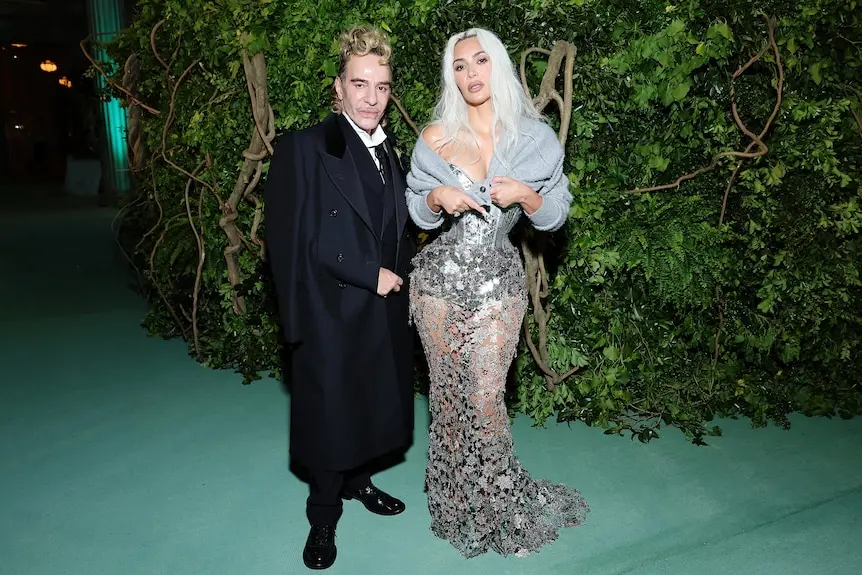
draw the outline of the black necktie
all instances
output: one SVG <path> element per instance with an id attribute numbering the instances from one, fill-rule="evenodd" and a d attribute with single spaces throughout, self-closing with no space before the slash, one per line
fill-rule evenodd
<path id="1" fill-rule="evenodd" d="M 388 176 L 391 169 L 388 160 L 388 155 L 385 147 L 385 143 L 382 143 L 374 147 L 374 152 L 379 164 L 378 168 L 382 181 L 383 179 L 384 184 L 388 182 Z"/>

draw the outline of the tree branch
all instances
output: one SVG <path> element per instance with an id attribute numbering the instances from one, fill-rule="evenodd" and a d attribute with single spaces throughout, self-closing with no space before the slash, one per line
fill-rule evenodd
<path id="1" fill-rule="evenodd" d="M 580 367 L 575 367 L 563 374 L 559 374 L 550 366 L 547 327 L 551 309 L 542 301 L 549 295 L 548 279 L 541 244 L 534 250 L 525 237 L 521 247 L 524 256 L 526 282 L 538 335 L 538 345 L 534 340 L 528 323 L 524 321 L 524 337 L 535 362 L 545 376 L 547 389 L 551 391 L 561 382 L 576 372 Z M 524 51 L 521 57 L 520 74 L 523 88 L 527 96 L 532 98 L 526 78 L 526 67 L 527 57 L 534 52 L 548 55 L 548 65 L 541 81 L 539 94 L 532 100 L 540 113 L 552 100 L 560 107 L 561 123 L 558 138 L 561 144 L 565 145 L 570 125 L 572 108 L 572 80 L 576 48 L 570 43 L 563 41 L 556 41 L 552 50 L 533 47 Z M 556 89 L 556 79 L 565 60 L 564 85 L 564 97 Z"/>
<path id="2" fill-rule="evenodd" d="M 127 96 L 133 102 L 154 115 L 160 115 L 160 111 L 144 103 L 128 90 L 114 81 L 94 59 L 87 50 L 85 44 L 92 37 L 88 36 L 88 37 L 80 41 L 79 44 L 82 52 L 92 65 L 105 79 L 109 84 Z"/>
<path id="3" fill-rule="evenodd" d="M 193 291 L 192 324 L 193 335 L 196 355 L 199 360 L 202 358 L 200 351 L 199 329 L 197 323 L 197 317 L 199 296 L 203 265 L 205 260 L 205 247 L 203 237 L 199 234 L 192 215 L 189 197 L 190 189 L 196 178 L 192 177 L 187 180 L 184 194 L 186 211 L 189 223 L 195 236 L 199 255 Z M 198 220 L 201 220 L 202 202 L 204 190 L 202 188 L 198 206 Z M 204 162 L 201 162 L 195 170 L 194 176 L 205 166 Z"/>
<path id="4" fill-rule="evenodd" d="M 413 130 L 418 137 L 420 132 L 417 126 L 404 107 L 400 100 L 392 93 L 391 98 L 400 112 L 402 116 L 405 121 Z"/>
<path id="5" fill-rule="evenodd" d="M 678 189 L 684 182 L 715 169 L 722 158 L 732 157 L 746 159 L 761 157 L 768 152 L 768 148 L 762 139 L 771 126 L 781 106 L 783 89 L 784 73 L 774 35 L 775 17 L 767 18 L 768 34 L 769 38 L 767 44 L 762 50 L 752 57 L 734 73 L 731 79 L 731 110 L 735 122 L 742 132 L 749 137 L 752 141 L 743 152 L 733 151 L 722 152 L 714 156 L 710 164 L 693 172 L 679 177 L 673 183 L 629 190 L 625 193 L 642 193 L 672 189 Z M 746 127 L 739 116 L 735 97 L 735 88 L 734 81 L 763 56 L 770 46 L 773 50 L 778 70 L 777 100 L 772 113 L 760 135 L 756 135 Z M 750 152 L 755 146 L 759 148 L 756 152 Z M 729 193 L 729 186 L 725 193 Z"/>

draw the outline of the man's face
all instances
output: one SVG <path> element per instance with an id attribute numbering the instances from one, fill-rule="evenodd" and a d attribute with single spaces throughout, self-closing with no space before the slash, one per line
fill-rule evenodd
<path id="1" fill-rule="evenodd" d="M 364 56 L 352 56 L 348 61 L 343 77 L 337 77 L 335 81 L 336 92 L 341 101 L 343 111 L 361 128 L 372 134 L 379 124 L 384 113 L 390 97 L 391 83 L 391 71 L 389 66 L 380 64 L 380 56 L 369 54 Z"/>

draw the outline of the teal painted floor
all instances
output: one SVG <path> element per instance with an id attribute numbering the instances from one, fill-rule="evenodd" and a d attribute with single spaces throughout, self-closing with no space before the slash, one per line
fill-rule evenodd
<path id="1" fill-rule="evenodd" d="M 307 530 L 304 514 L 305 488 L 287 467 L 287 398 L 276 381 L 267 380 L 243 387 L 235 374 L 204 369 L 188 356 L 184 344 L 148 338 L 139 326 L 144 305 L 129 289 L 109 228 L 111 211 L 69 208 L 46 215 L 29 210 L 0 217 L 0 572 L 5 575 L 260 574 L 305 573 L 299 557 Z M 339 559 L 329 573 L 366 575 L 645 574 L 862 574 L 862 422 L 794 417 L 791 432 L 773 428 L 752 430 L 745 421 L 723 421 L 725 436 L 700 449 L 689 445 L 678 432 L 667 430 L 660 440 L 646 446 L 578 425 L 535 429 L 522 417 L 513 426 L 517 452 L 532 474 L 579 487 L 593 506 L 586 525 L 564 531 L 559 541 L 525 560 L 488 554 L 468 561 L 430 533 L 423 492 L 426 404 L 418 399 L 416 442 L 405 463 L 377 477 L 376 483 L 406 500 L 408 511 L 392 519 L 373 516 L 349 501 L 338 532 Z"/>

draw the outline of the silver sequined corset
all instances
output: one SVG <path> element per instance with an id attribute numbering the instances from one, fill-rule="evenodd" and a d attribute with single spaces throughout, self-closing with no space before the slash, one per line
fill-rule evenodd
<path id="1" fill-rule="evenodd" d="M 522 215 L 521 206 L 515 205 L 503 210 L 494 204 L 484 207 L 488 213 L 487 218 L 473 211 L 469 211 L 456 218 L 449 218 L 440 236 L 422 250 L 413 260 L 414 270 L 410 278 L 413 287 L 423 293 L 444 299 L 465 308 L 476 308 L 493 301 L 499 301 L 505 297 L 523 291 L 525 285 L 523 266 L 517 249 L 509 240 L 509 233 Z M 449 164 L 465 191 L 474 187 L 474 183 L 461 169 Z"/>

